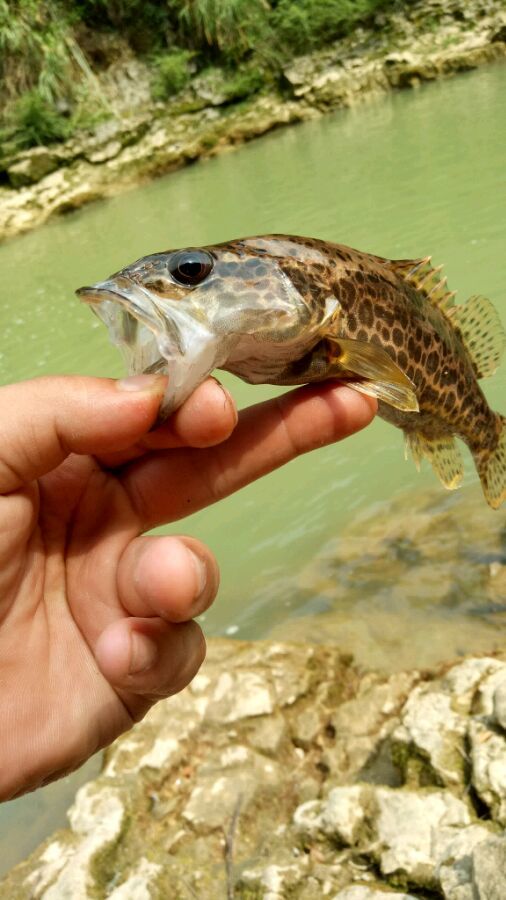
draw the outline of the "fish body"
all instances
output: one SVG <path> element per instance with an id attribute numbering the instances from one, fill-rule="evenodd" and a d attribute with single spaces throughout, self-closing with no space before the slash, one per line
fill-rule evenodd
<path id="1" fill-rule="evenodd" d="M 157 253 L 134 262 L 104 282 L 78 291 L 109 328 L 112 340 L 123 350 L 130 373 L 165 371 L 170 375 L 163 413 L 174 410 L 214 368 L 226 369 L 248 382 L 293 385 L 336 378 L 365 393 L 378 398 L 380 416 L 402 429 L 417 465 L 426 456 L 446 488 L 458 488 L 463 476 L 463 463 L 454 437 L 460 437 L 471 449 L 488 503 L 496 509 L 506 499 L 506 419 L 490 409 L 478 381 L 497 369 L 506 338 L 494 306 L 481 296 L 457 306 L 439 270 L 431 267 L 430 260 L 390 260 L 317 239 L 276 235 L 235 240 L 218 245 Z"/>

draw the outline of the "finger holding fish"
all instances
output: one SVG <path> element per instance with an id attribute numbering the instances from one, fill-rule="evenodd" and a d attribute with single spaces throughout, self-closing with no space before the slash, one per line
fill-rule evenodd
<path id="1" fill-rule="evenodd" d="M 238 416 L 235 402 L 228 390 L 214 377 L 206 379 L 169 418 L 155 424 L 134 444 L 125 450 L 97 455 L 98 461 L 108 468 L 120 467 L 154 450 L 165 450 L 186 447 L 209 447 L 222 442 L 229 437 L 237 423 Z"/>
<path id="2" fill-rule="evenodd" d="M 320 385 L 305 386 L 240 411 L 238 424 L 227 440 L 213 447 L 201 449 L 187 448 L 152 453 L 125 467 L 119 477 L 137 517 L 140 531 L 145 531 L 160 524 L 172 522 L 214 503 L 303 454 L 343 439 L 367 426 L 377 411 L 377 400 L 356 392 L 345 385 L 330 381 Z"/>

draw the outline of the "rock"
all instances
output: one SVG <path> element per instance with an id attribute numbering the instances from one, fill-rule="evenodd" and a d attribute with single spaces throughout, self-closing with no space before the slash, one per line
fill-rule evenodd
<path id="1" fill-rule="evenodd" d="M 8 166 L 6 170 L 8 179 L 13 188 L 17 188 L 38 182 L 45 176 L 54 171 L 59 167 L 61 161 L 57 153 L 46 147 L 36 147 L 31 150 L 27 151 L 19 158 Z"/>
<path id="2" fill-rule="evenodd" d="M 490 565 L 503 557 L 502 519 L 491 519 L 477 492 L 472 490 L 457 498 L 434 490 L 426 493 L 409 512 L 396 498 L 370 514 L 348 522 L 346 532 L 331 538 L 294 580 L 291 598 L 292 617 L 270 631 L 270 637 L 339 645 L 367 667 L 386 671 L 431 667 L 447 659 L 473 653 L 479 655 L 476 666 L 504 645 L 504 631 L 501 615 L 499 575 L 491 576 Z M 473 680 L 483 676 L 469 659 L 467 675 L 462 669 L 462 678 Z M 314 608 L 314 597 L 324 611 L 317 614 L 304 614 L 304 610 Z M 459 627 L 455 628 L 453 613 L 458 613 Z M 453 712 L 459 713 L 460 700 Z"/>
<path id="3" fill-rule="evenodd" d="M 500 727 L 506 731 L 506 677 L 500 681 L 502 682 L 495 688 L 493 699 L 493 715 L 496 722 Z"/>
<path id="4" fill-rule="evenodd" d="M 480 843 L 476 846 L 472 855 L 473 867 L 473 880 L 477 896 L 489 900 L 503 900 L 506 895 L 506 837 L 499 838 Z"/>
<path id="5" fill-rule="evenodd" d="M 503 734 L 498 734 L 481 721 L 473 720 L 469 726 L 470 751 L 472 767 L 472 782 L 478 794 L 483 801 L 491 810 L 493 816 L 501 825 L 506 826 L 506 742 Z"/>
<path id="6" fill-rule="evenodd" d="M 333 900 L 416 900 L 415 895 L 411 894 L 388 891 L 389 890 L 379 890 L 365 886 L 355 885 L 344 889 L 334 896 Z"/>
<path id="7" fill-rule="evenodd" d="M 15 900 L 90 900 L 98 896 L 115 900 L 201 897 L 218 900 L 234 891 L 235 899 L 300 900 L 372 900 L 431 896 L 453 900 L 503 900 L 506 894 L 503 769 L 506 735 L 495 719 L 496 696 L 502 687 L 506 662 L 498 658 L 467 659 L 439 671 L 400 673 L 388 676 L 358 670 L 335 649 L 270 642 L 251 643 L 211 639 L 206 663 L 193 683 L 179 695 L 162 702 L 107 751 L 102 774 L 79 791 L 69 815 L 69 829 L 58 832 L 0 882 L 0 896 Z M 471 750 L 467 769 L 453 763 L 455 747 Z M 490 809 L 490 821 L 482 821 L 484 803 Z M 476 809 L 469 777 L 481 802 Z"/>
<path id="8" fill-rule="evenodd" d="M 404 874 L 411 883 L 429 887 L 433 887 L 436 879 L 436 868 L 446 845 L 457 832 L 470 824 L 469 808 L 447 791 L 423 791 L 391 790 L 380 788 L 374 793 L 378 811 L 375 830 L 375 841 L 371 851 L 378 860 L 382 873 L 387 876 Z"/>
<path id="9" fill-rule="evenodd" d="M 413 690 L 402 712 L 401 724 L 393 733 L 393 741 L 401 752 L 410 746 L 415 747 L 419 755 L 419 762 L 422 767 L 424 758 L 433 770 L 445 785 L 459 784 L 464 775 L 465 758 L 463 742 L 467 726 L 467 720 L 452 709 L 452 698 L 449 692 L 434 689 L 433 685 L 420 685 Z M 405 775 L 411 778 L 415 776 L 413 769 Z M 418 769 L 418 763 L 410 754 L 410 760 L 414 761 Z"/>
<path id="10" fill-rule="evenodd" d="M 460 848 L 455 842 L 447 847 L 446 857 L 440 865 L 438 874 L 444 897 L 448 900 L 497 900 L 503 900 L 506 889 L 506 838 L 489 837 L 485 839 L 478 832 L 472 839 L 460 843 Z"/>

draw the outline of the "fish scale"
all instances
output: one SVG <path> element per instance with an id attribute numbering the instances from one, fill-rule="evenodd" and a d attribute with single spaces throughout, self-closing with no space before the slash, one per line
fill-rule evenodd
<path id="1" fill-rule="evenodd" d="M 112 339 L 124 352 L 131 372 L 165 370 L 170 378 L 162 412 L 168 416 L 215 367 L 223 368 L 252 383 L 291 385 L 336 378 L 378 399 L 380 416 L 403 430 L 417 467 L 426 457 L 446 489 L 458 488 L 463 476 L 463 462 L 454 437 L 460 438 L 471 450 L 488 504 L 497 509 L 506 497 L 506 434 L 504 417 L 490 410 L 478 380 L 492 374 L 499 364 L 506 340 L 498 315 L 486 297 L 474 297 L 457 306 L 439 267 L 433 268 L 429 257 L 413 260 L 391 260 L 318 239 L 280 235 L 269 235 L 229 241 L 219 245 L 163 252 L 139 259 L 105 281 L 77 292 L 109 327 Z M 136 329 L 128 325 L 129 318 L 140 324 Z"/>

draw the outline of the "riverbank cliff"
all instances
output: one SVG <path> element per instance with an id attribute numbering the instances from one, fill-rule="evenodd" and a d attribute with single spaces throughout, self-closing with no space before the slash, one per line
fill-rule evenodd
<path id="1" fill-rule="evenodd" d="M 76 133 L 70 140 L 7 155 L 0 164 L 0 240 L 33 229 L 52 216 L 76 209 L 91 201 L 112 195 L 199 159 L 208 158 L 280 126 L 298 123 L 337 109 L 358 104 L 385 91 L 417 87 L 422 83 L 464 71 L 506 57 L 506 13 L 500 0 L 434 0 L 412 4 L 401 12 L 378 12 L 371 27 L 357 26 L 353 32 L 320 50 L 294 58 L 282 67 L 279 79 L 262 84 L 247 78 L 232 79 L 217 65 L 198 74 L 166 102 L 153 102 L 149 67 L 137 56 L 125 54 L 98 76 L 100 94 L 116 113 L 92 129 Z"/>

